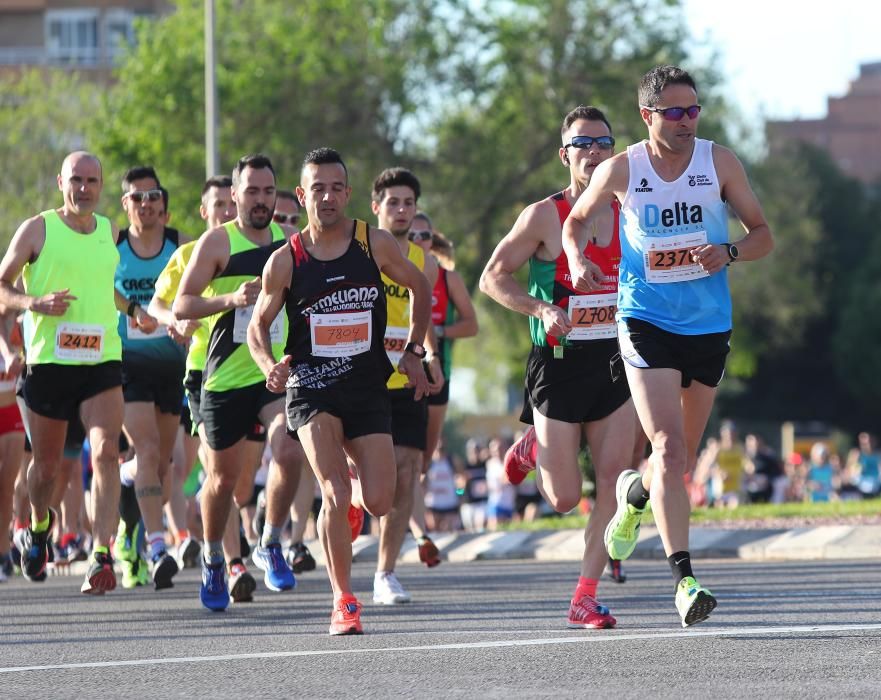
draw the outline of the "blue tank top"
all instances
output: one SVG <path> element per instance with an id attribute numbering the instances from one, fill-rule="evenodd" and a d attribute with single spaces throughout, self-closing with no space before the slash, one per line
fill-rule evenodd
<path id="1" fill-rule="evenodd" d="M 731 304 L 726 268 L 708 277 L 686 252 L 702 243 L 720 244 L 728 241 L 728 210 L 721 197 L 720 187 L 712 156 L 713 142 L 696 138 L 692 159 L 684 173 L 673 182 L 666 182 L 659 177 L 651 164 L 645 142 L 629 146 L 627 151 L 630 174 L 627 193 L 622 204 L 621 244 L 622 256 L 619 275 L 618 320 L 632 318 L 643 320 L 669 332 L 685 335 L 695 335 L 729 331 L 732 325 Z"/>
<path id="2" fill-rule="evenodd" d="M 171 228 L 165 228 L 163 244 L 158 254 L 149 258 L 140 257 L 131 247 L 128 229 L 121 229 L 117 245 L 121 257 L 115 275 L 115 287 L 130 302 L 134 301 L 146 310 L 154 294 L 155 282 L 178 246 L 178 232 Z M 136 327 L 132 319 L 123 312 L 119 312 L 118 329 L 123 349 L 123 362 L 127 359 L 145 359 L 171 363 L 184 362 L 187 350 L 168 336 L 165 326 L 159 326 L 156 331 L 150 334 L 145 334 Z"/>

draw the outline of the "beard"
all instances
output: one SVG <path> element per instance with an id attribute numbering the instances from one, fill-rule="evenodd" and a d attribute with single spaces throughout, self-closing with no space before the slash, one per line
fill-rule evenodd
<path id="1" fill-rule="evenodd" d="M 242 213 L 242 219 L 246 226 L 260 230 L 267 228 L 271 223 L 274 211 L 273 210 L 262 206 L 258 206 L 246 211 Z"/>

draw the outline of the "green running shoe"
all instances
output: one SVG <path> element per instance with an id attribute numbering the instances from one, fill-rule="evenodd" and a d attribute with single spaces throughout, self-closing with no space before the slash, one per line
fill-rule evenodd
<path id="1" fill-rule="evenodd" d="M 708 589 L 703 588 L 693 577 L 685 577 L 678 584 L 675 596 L 675 604 L 682 620 L 682 626 L 686 627 L 705 621 L 717 605 L 717 600 Z"/>
<path id="2" fill-rule="evenodd" d="M 604 542 L 609 555 L 613 560 L 625 560 L 631 555 L 638 541 L 641 519 L 645 511 L 636 508 L 627 501 L 627 496 L 630 486 L 642 477 L 635 470 L 625 470 L 619 476 L 616 483 L 617 510 L 605 529 Z"/>
<path id="3" fill-rule="evenodd" d="M 150 583 L 150 575 L 148 563 L 144 557 L 141 556 L 133 562 L 126 560 L 119 561 L 122 572 L 122 588 L 129 589 L 139 586 L 144 586 Z"/>
<path id="4" fill-rule="evenodd" d="M 116 537 L 114 542 L 113 551 L 114 558 L 118 561 L 125 561 L 133 563 L 137 561 L 139 554 L 139 541 L 142 536 L 141 531 L 143 527 L 139 520 L 131 534 L 127 532 L 126 525 L 124 521 L 120 519 Z"/>

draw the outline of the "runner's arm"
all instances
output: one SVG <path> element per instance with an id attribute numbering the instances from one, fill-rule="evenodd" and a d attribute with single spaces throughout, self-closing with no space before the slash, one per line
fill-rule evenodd
<path id="1" fill-rule="evenodd" d="M 456 271 L 447 271 L 447 281 L 450 297 L 456 310 L 456 320 L 448 326 L 444 327 L 443 336 L 451 339 L 472 337 L 478 334 L 478 322 L 475 309 L 467 289 L 461 276 Z"/>
<path id="2" fill-rule="evenodd" d="M 513 276 L 544 244 L 544 237 L 551 232 L 556 236 L 559 229 L 559 220 L 556 208 L 546 200 L 529 206 L 521 213 L 510 232 L 498 244 L 480 278 L 480 289 L 500 304 L 512 310 L 541 320 L 547 333 L 555 337 L 565 336 L 571 329 L 571 324 L 567 316 L 559 307 L 530 295 Z"/>
<path id="3" fill-rule="evenodd" d="M 584 251 L 591 238 L 596 238 L 599 222 L 607 220 L 610 203 L 616 198 L 616 194 L 625 190 L 629 171 L 626 154 L 620 154 L 598 165 L 587 188 L 579 197 L 563 226 L 562 245 L 568 261 L 573 285 L 577 290 L 587 292 L 599 290 L 606 278 L 599 267 L 585 257 Z"/>
<path id="4" fill-rule="evenodd" d="M 292 256 L 287 246 L 282 246 L 271 255 L 263 270 L 261 290 L 257 298 L 254 311 L 247 329 L 247 342 L 253 358 L 267 378 L 266 385 L 269 390 L 278 393 L 283 393 L 289 374 L 289 366 L 290 356 L 286 355 L 277 361 L 273 352 L 270 334 L 270 327 L 284 306 L 287 288 L 290 284 L 293 268 Z"/>
<path id="5" fill-rule="evenodd" d="M 29 295 L 14 285 L 26 263 L 35 261 L 45 241 L 45 225 L 42 217 L 35 216 L 22 223 L 15 233 L 5 254 L 0 262 L 0 304 L 15 310 L 30 310 L 34 312 L 60 316 L 66 311 L 69 301 L 76 298 L 68 294 L 68 289 L 60 290 L 40 298 Z"/>
<path id="6" fill-rule="evenodd" d="M 728 149 L 716 146 L 724 175 L 722 195 L 736 214 L 747 233 L 742 239 L 736 242 L 738 250 L 738 261 L 755 261 L 767 255 L 774 249 L 773 237 L 760 205 L 751 187 L 742 164 L 736 156 Z"/>

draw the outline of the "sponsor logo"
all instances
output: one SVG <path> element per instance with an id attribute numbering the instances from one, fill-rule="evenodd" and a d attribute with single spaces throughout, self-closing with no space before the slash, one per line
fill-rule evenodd
<path id="1" fill-rule="evenodd" d="M 639 186 L 635 188 L 634 192 L 643 193 L 652 192 L 653 188 L 648 186 L 648 182 L 646 178 L 641 178 Z"/>
<path id="2" fill-rule="evenodd" d="M 309 306 L 302 310 L 302 315 L 307 316 L 313 313 L 330 313 L 340 311 L 373 309 L 373 302 L 377 300 L 380 291 L 375 287 L 352 287 L 352 288 L 337 290 L 320 298 Z"/>
<path id="3" fill-rule="evenodd" d="M 688 175 L 688 183 L 690 187 L 701 186 L 709 186 L 713 185 L 712 180 L 707 176 L 702 174 L 700 175 Z"/>
<path id="4" fill-rule="evenodd" d="M 133 279 L 129 278 L 122 281 L 122 286 L 125 291 L 141 291 L 154 290 L 155 286 L 155 279 L 149 278 Z"/>
<path id="5" fill-rule="evenodd" d="M 689 205 L 685 202 L 674 202 L 673 207 L 662 209 L 654 204 L 646 204 L 643 210 L 642 223 L 645 228 L 650 229 L 660 226 L 667 227 L 682 226 L 682 225 L 703 223 L 701 205 Z"/>
<path id="6" fill-rule="evenodd" d="M 328 278 L 326 278 L 326 282 L 329 283 L 340 281 L 345 279 L 345 275 L 341 275 L 339 276 Z"/>
<path id="7" fill-rule="evenodd" d="M 384 285 L 385 291 L 386 296 L 389 297 L 404 299 L 409 299 L 409 289 L 395 284 Z"/>

